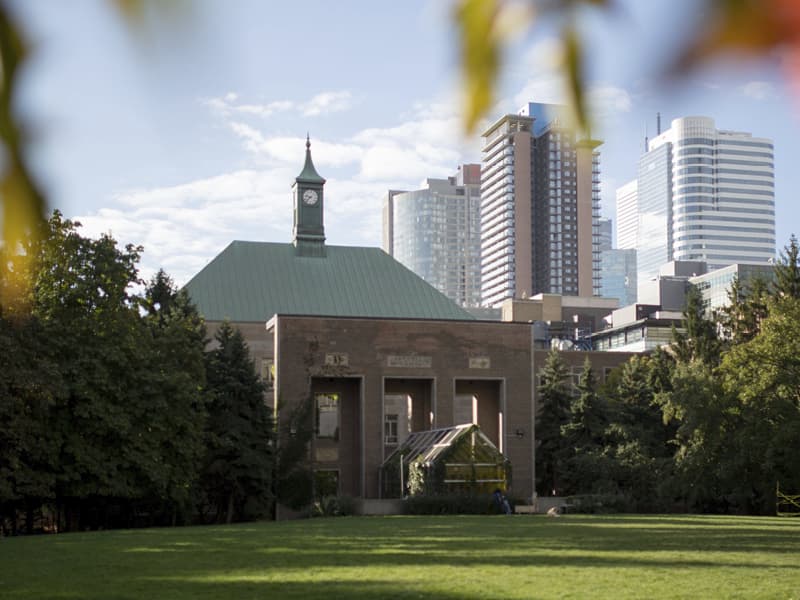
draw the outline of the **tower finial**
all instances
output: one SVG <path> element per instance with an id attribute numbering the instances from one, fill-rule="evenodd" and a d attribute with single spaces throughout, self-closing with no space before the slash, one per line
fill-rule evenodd
<path id="1" fill-rule="evenodd" d="M 306 146 L 309 151 L 310 149 L 310 136 L 308 132 L 307 133 L 307 137 Z"/>

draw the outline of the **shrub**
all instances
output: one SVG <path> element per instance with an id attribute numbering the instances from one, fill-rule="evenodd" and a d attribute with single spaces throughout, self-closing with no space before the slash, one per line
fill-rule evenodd
<path id="1" fill-rule="evenodd" d="M 585 494 L 583 495 L 576 495 L 567 497 L 568 512 L 575 513 L 592 514 L 625 513 L 634 512 L 634 502 L 630 497 L 624 494 Z"/>
<path id="2" fill-rule="evenodd" d="M 316 517 L 349 516 L 355 514 L 355 502 L 353 498 L 349 496 L 325 496 L 313 503 L 312 516 Z"/>
<path id="3" fill-rule="evenodd" d="M 409 497 L 403 502 L 405 514 L 413 515 L 441 515 L 464 514 L 492 514 L 496 513 L 490 496 L 486 495 L 467 496 L 459 495 L 422 495 Z"/>

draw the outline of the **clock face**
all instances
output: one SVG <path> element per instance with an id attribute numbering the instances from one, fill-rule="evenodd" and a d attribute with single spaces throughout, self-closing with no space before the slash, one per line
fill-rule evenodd
<path id="1" fill-rule="evenodd" d="M 304 203 L 308 205 L 315 205 L 318 200 L 318 193 L 314 190 L 306 190 L 303 194 L 302 198 Z"/>

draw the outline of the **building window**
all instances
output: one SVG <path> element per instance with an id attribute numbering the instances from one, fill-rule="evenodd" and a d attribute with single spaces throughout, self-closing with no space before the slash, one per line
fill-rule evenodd
<path id="1" fill-rule="evenodd" d="M 384 432 L 385 440 L 385 444 L 390 445 L 396 445 L 398 442 L 398 433 L 399 415 L 395 414 L 386 414 L 385 419 Z"/>
<path id="2" fill-rule="evenodd" d="M 339 394 L 316 394 L 316 434 L 317 438 L 321 438 L 338 440 L 339 428 Z"/>
<path id="3" fill-rule="evenodd" d="M 270 388 L 274 385 L 274 363 L 272 359 L 266 358 L 262 358 L 261 361 L 260 377 L 267 387 Z"/>

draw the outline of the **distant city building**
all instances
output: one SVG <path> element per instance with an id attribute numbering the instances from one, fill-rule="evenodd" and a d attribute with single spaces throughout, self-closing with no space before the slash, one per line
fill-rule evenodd
<path id="1" fill-rule="evenodd" d="M 673 120 L 671 128 L 649 141 L 648 150 L 639 161 L 636 185 L 630 183 L 617 190 L 618 248 L 636 248 L 639 283 L 656 275 L 660 265 L 670 261 L 705 261 L 711 270 L 737 263 L 766 264 L 775 254 L 774 167 L 773 143 L 770 139 L 753 137 L 750 133 L 720 130 L 716 129 L 713 119 L 705 117 L 686 117 Z"/>
<path id="2" fill-rule="evenodd" d="M 688 280 L 699 289 L 704 306 L 708 315 L 724 307 L 729 305 L 729 292 L 734 279 L 738 280 L 741 285 L 748 288 L 757 277 L 769 285 L 774 281 L 775 273 L 773 264 L 735 264 L 703 274 L 692 277 Z"/>
<path id="3" fill-rule="evenodd" d="M 617 189 L 616 194 L 616 225 L 617 229 L 616 240 L 616 247 L 620 249 L 636 249 L 638 238 L 638 212 L 636 204 L 637 200 L 637 193 L 638 183 L 636 179 Z"/>
<path id="4" fill-rule="evenodd" d="M 687 292 L 690 286 L 690 277 L 705 273 L 706 265 L 702 262 L 676 262 L 661 265 L 657 276 L 640 284 L 637 302 L 614 310 L 607 319 L 611 327 L 592 335 L 593 349 L 604 351 L 647 352 L 670 343 L 673 336 L 673 328 L 681 331 Z"/>
<path id="5" fill-rule="evenodd" d="M 527 299 L 506 299 L 502 305 L 502 320 L 508 322 L 527 322 L 532 324 L 534 344 L 537 349 L 557 348 L 563 350 L 592 350 L 591 335 L 605 327 L 605 317 L 612 311 L 619 307 L 619 301 L 613 298 L 564 296 L 556 294 L 539 294 Z"/>
<path id="6" fill-rule="evenodd" d="M 613 237 L 612 226 L 612 220 L 609 218 L 602 218 L 598 220 L 598 249 L 601 253 L 606 250 L 611 250 L 613 247 L 612 241 Z"/>
<path id="7" fill-rule="evenodd" d="M 609 351 L 645 352 L 670 343 L 672 339 L 671 330 L 673 326 L 681 331 L 687 293 L 691 285 L 699 290 L 707 316 L 729 304 L 729 291 L 735 278 L 747 289 L 757 277 L 769 285 L 774 279 L 774 266 L 770 264 L 735 264 L 707 272 L 707 264 L 701 261 L 672 261 L 661 266 L 658 275 L 639 286 L 638 299 L 636 303 L 614 310 L 607 319 L 611 327 L 591 335 L 594 350 Z"/>
<path id="8" fill-rule="evenodd" d="M 601 252 L 601 296 L 609 298 L 618 298 L 621 306 L 625 306 L 637 302 L 637 274 L 636 251 L 632 249 L 609 249 Z"/>
<path id="9" fill-rule="evenodd" d="M 612 219 L 602 217 L 599 221 L 599 243 L 601 262 L 601 284 L 600 295 L 607 298 L 617 298 L 622 307 L 636 302 L 636 288 L 637 284 L 636 271 L 636 253 L 634 249 L 615 249 L 612 245 Z"/>
<path id="10" fill-rule="evenodd" d="M 412 191 L 391 190 L 384 199 L 383 218 L 383 250 L 392 256 L 456 303 L 464 307 L 480 306 L 480 164 L 462 165 L 455 176 L 444 179 L 428 178 L 424 189 Z"/>
<path id="11" fill-rule="evenodd" d="M 516 115 L 504 115 L 484 132 L 481 195 L 481 298 L 484 306 L 499 306 L 505 299 L 526 297 L 541 293 L 557 293 L 565 295 L 590 296 L 600 294 L 599 213 L 599 153 L 596 149 L 600 142 L 591 140 L 577 140 L 575 133 L 564 124 L 559 116 L 562 107 L 531 102 Z"/>

